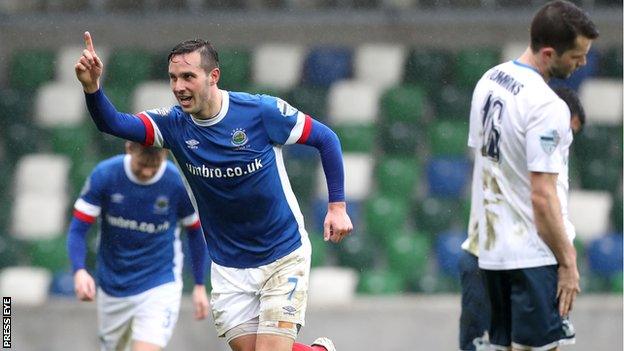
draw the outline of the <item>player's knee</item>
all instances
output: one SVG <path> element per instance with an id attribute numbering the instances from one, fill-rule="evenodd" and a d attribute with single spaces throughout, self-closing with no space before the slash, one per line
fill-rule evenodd
<path id="1" fill-rule="evenodd" d="M 280 321 L 263 321 L 259 323 L 258 330 L 258 334 L 270 334 L 287 337 L 295 341 L 300 327 L 298 324 L 292 322 Z"/>

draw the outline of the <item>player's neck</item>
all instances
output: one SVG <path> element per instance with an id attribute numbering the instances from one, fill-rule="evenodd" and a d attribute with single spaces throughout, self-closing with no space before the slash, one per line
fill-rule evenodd
<path id="1" fill-rule="evenodd" d="M 221 111 L 223 98 L 221 90 L 216 87 L 211 91 L 210 98 L 207 102 L 206 106 L 204 106 L 200 112 L 196 114 L 191 114 L 194 118 L 202 120 L 208 120 L 216 117 L 219 113 Z"/>
<path id="2" fill-rule="evenodd" d="M 547 83 L 550 78 L 548 71 L 543 63 L 540 59 L 539 54 L 534 54 L 530 47 L 527 47 L 526 51 L 516 60 L 521 63 L 529 66 L 535 69 L 544 79 Z"/>

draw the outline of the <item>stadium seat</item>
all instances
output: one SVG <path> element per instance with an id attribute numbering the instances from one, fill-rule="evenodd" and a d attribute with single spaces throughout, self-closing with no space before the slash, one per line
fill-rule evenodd
<path id="1" fill-rule="evenodd" d="M 48 127 L 63 125 L 75 125 L 84 121 L 87 112 L 82 89 L 78 86 L 70 84 L 58 82 L 51 82 L 44 85 L 37 90 L 35 104 L 35 121 L 39 126 Z"/>
<path id="2" fill-rule="evenodd" d="M 395 122 L 382 122 L 379 126 L 379 131 L 380 135 L 378 141 L 381 148 L 386 154 L 396 156 L 410 157 L 416 154 L 420 154 L 419 149 L 426 146 L 425 137 L 425 130 L 412 123 L 397 121 Z"/>
<path id="3" fill-rule="evenodd" d="M 431 244 L 428 237 L 424 234 L 416 232 L 398 230 L 389 233 L 388 244 L 386 247 L 388 266 L 391 271 L 396 272 L 405 277 L 411 285 L 417 285 L 417 283 L 426 273 Z"/>
<path id="4" fill-rule="evenodd" d="M 422 85 L 428 93 L 436 92 L 441 87 L 448 84 L 452 79 L 452 70 L 448 69 L 453 65 L 453 57 L 450 52 L 443 50 L 430 48 L 428 49 L 416 48 L 411 51 L 406 61 L 404 80 L 405 84 Z"/>
<path id="5" fill-rule="evenodd" d="M 597 158 L 579 166 L 580 183 L 582 188 L 588 190 L 602 190 L 616 192 L 622 181 L 622 170 L 621 159 L 609 160 L 601 158 Z"/>
<path id="6" fill-rule="evenodd" d="M 70 158 L 73 164 L 78 163 L 92 155 L 95 151 L 91 142 L 92 137 L 91 128 L 92 128 L 91 124 L 86 124 L 84 123 L 80 125 L 54 127 L 50 129 L 51 136 L 52 150 L 55 153 L 64 155 Z"/>
<path id="7" fill-rule="evenodd" d="M 565 86 L 574 90 L 578 91 L 581 86 L 589 79 L 595 76 L 599 73 L 599 56 L 597 50 L 590 50 L 586 57 L 586 64 L 575 71 L 566 79 L 562 79 L 554 78 L 549 81 L 549 85 L 552 87 Z"/>
<path id="8" fill-rule="evenodd" d="M 461 198 L 464 194 L 466 190 L 468 182 L 470 179 L 469 175 L 471 170 L 470 162 L 466 158 L 460 157 L 434 157 L 429 160 L 426 171 L 429 194 L 430 196 L 446 198 Z"/>
<path id="9" fill-rule="evenodd" d="M 401 197 L 374 196 L 369 199 L 366 204 L 366 229 L 369 234 L 380 242 L 385 242 L 391 238 L 397 232 L 401 232 L 407 223 L 408 215 L 408 199 Z"/>
<path id="10" fill-rule="evenodd" d="M 60 235 L 65 230 L 66 214 L 66 210 L 68 203 L 66 195 L 47 195 L 32 193 L 21 193 L 16 195 L 14 202 L 12 215 L 11 232 L 16 238 L 31 240 L 50 238 Z"/>
<path id="11" fill-rule="evenodd" d="M 447 231 L 436 235 L 435 248 L 436 257 L 439 268 L 444 275 L 456 278 L 459 278 L 459 258 L 462 251 L 461 246 L 467 235 L 464 231 Z"/>
<path id="12" fill-rule="evenodd" d="M 139 84 L 134 92 L 132 107 L 133 111 L 127 111 L 125 112 L 135 113 L 156 108 L 168 107 L 178 104 L 170 88 L 168 83 L 157 81 L 150 81 Z"/>
<path id="13" fill-rule="evenodd" d="M 616 126 L 600 125 L 592 124 L 591 118 L 581 134 L 574 136 L 574 142 L 572 147 L 571 156 L 578 160 L 581 168 L 592 160 L 596 159 L 607 160 L 614 164 L 621 166 L 622 144 L 623 139 L 622 132 L 622 125 Z"/>
<path id="14" fill-rule="evenodd" d="M 336 257 L 339 265 L 341 266 L 353 268 L 358 270 L 369 269 L 375 266 L 376 261 L 379 254 L 377 250 L 375 241 L 368 235 L 360 230 L 359 229 L 357 234 L 351 235 L 346 238 L 338 245 L 332 246 L 332 248 L 336 253 Z"/>
<path id="15" fill-rule="evenodd" d="M 601 55 L 599 75 L 602 77 L 605 77 L 617 79 L 621 79 L 623 75 L 623 66 L 622 47 L 612 47 L 607 50 Z"/>
<path id="16" fill-rule="evenodd" d="M 328 120 L 327 109 L 327 104 L 328 90 L 324 88 L 300 86 L 291 91 L 286 100 L 294 107 L 306 114 L 319 121 L 324 122 Z"/>
<path id="17" fill-rule="evenodd" d="M 312 160 L 308 158 L 303 158 L 299 159 L 295 158 L 290 158 L 284 162 L 290 182 L 292 188 L 299 202 L 302 207 L 309 203 L 314 194 L 314 190 L 316 171 L 318 164 L 317 160 Z"/>
<path id="18" fill-rule="evenodd" d="M 152 54 L 146 50 L 134 49 L 117 49 L 110 56 L 109 62 L 106 67 L 104 79 L 107 90 L 111 87 L 130 89 L 142 82 L 148 80 L 153 69 Z"/>
<path id="19" fill-rule="evenodd" d="M 467 145 L 468 133 L 468 117 L 464 120 L 453 121 L 447 120 L 436 120 L 431 124 L 429 129 L 430 143 L 430 150 L 432 155 L 437 156 L 461 156 L 466 154 L 469 149 Z"/>
<path id="20" fill-rule="evenodd" d="M 218 84 L 220 88 L 233 91 L 239 91 L 244 89 L 250 82 L 251 58 L 251 53 L 246 49 L 226 48 L 218 50 L 221 75 Z"/>
<path id="21" fill-rule="evenodd" d="M 366 198 L 370 192 L 373 184 L 373 160 L 369 154 L 361 153 L 345 153 L 343 159 L 346 183 L 345 186 L 345 195 L 348 201 L 360 201 Z M 317 167 L 317 198 L 323 199 L 327 199 L 327 187 L 325 178 L 322 167 Z"/>
<path id="22" fill-rule="evenodd" d="M 622 93 L 623 95 L 622 81 L 613 79 L 588 79 L 581 85 L 579 93 L 580 98 L 588 118 L 588 123 L 607 125 L 611 126 L 616 125 L 621 125 L 622 121 Z"/>
<path id="23" fill-rule="evenodd" d="M 91 173 L 97 164 L 101 160 L 94 157 L 86 157 L 80 161 L 82 162 L 74 162 L 71 167 L 69 177 L 70 192 L 69 193 L 72 200 L 78 197 L 81 190 L 82 190 L 87 178 Z"/>
<path id="24" fill-rule="evenodd" d="M 611 195 L 607 192 L 579 190 L 572 190 L 569 194 L 568 206 L 570 220 L 575 226 L 577 236 L 586 243 L 605 234 L 609 229 L 609 216 L 613 201 Z"/>
<path id="25" fill-rule="evenodd" d="M 29 241 L 26 245 L 31 260 L 30 262 L 32 266 L 45 268 L 52 272 L 69 269 L 70 265 L 67 252 L 66 235 L 61 235 L 53 238 L 47 238 Z"/>
<path id="26" fill-rule="evenodd" d="M 472 49 L 462 49 L 456 56 L 455 65 L 454 65 L 456 81 L 460 87 L 472 89 L 485 72 L 500 62 L 500 54 L 497 50 L 489 48 L 474 48 Z"/>
<path id="27" fill-rule="evenodd" d="M 416 202 L 415 211 L 415 220 L 416 228 L 428 233 L 437 233 L 445 231 L 452 228 L 466 228 L 468 219 L 466 207 L 465 203 L 456 199 L 448 199 L 432 197 L 427 197 Z"/>
<path id="28" fill-rule="evenodd" d="M 374 86 L 382 89 L 397 85 L 402 81 L 404 65 L 407 53 L 405 48 L 401 45 L 387 44 L 363 44 L 356 49 L 354 56 L 354 78 L 368 83 Z"/>
<path id="29" fill-rule="evenodd" d="M 343 305 L 347 305 L 353 301 L 358 280 L 358 274 L 354 269 L 342 267 L 315 267 L 310 270 L 309 289 L 309 306 L 316 307 L 326 307 Z"/>
<path id="30" fill-rule="evenodd" d="M 103 90 L 108 98 L 118 111 L 131 113 L 134 112 L 139 112 L 131 110 L 132 102 L 131 98 L 134 90 L 134 86 L 127 85 L 111 86 L 108 85 L 103 88 Z"/>
<path id="31" fill-rule="evenodd" d="M 616 231 L 621 233 L 624 232 L 623 227 L 623 212 L 624 214 L 622 194 L 619 194 L 615 196 L 613 208 L 611 212 L 611 219 L 612 225 L 615 230 Z"/>
<path id="32" fill-rule="evenodd" d="M 608 278 L 612 278 L 616 276 L 622 276 L 623 268 L 623 238 L 621 233 L 615 233 L 598 237 L 590 242 L 587 252 L 590 271 L 600 277 Z"/>
<path id="33" fill-rule="evenodd" d="M 347 79 L 352 76 L 352 58 L 353 54 L 349 48 L 343 47 L 322 46 L 320 47 L 312 48 L 305 59 L 303 77 L 303 84 L 306 85 L 326 88 L 335 82 Z"/>
<path id="34" fill-rule="evenodd" d="M 0 273 L 0 293 L 4 296 L 11 296 L 13 304 L 25 306 L 38 306 L 44 304 L 48 297 L 48 291 L 51 280 L 51 273 L 45 269 L 35 267 L 17 266 L 3 269 Z"/>
<path id="35" fill-rule="evenodd" d="M 311 244 L 312 248 L 311 259 L 311 266 L 315 267 L 327 265 L 328 261 L 328 246 L 327 248 L 328 243 L 324 241 L 323 233 L 317 233 L 309 232 L 308 234 Z"/>
<path id="36" fill-rule="evenodd" d="M 374 270 L 363 270 L 360 276 L 358 287 L 358 293 L 376 295 L 394 295 L 404 293 L 406 292 L 406 282 L 405 277 L 401 276 L 399 273 L 388 270 L 382 270 L 376 269 Z"/>
<path id="37" fill-rule="evenodd" d="M 13 266 L 24 262 L 20 262 L 20 256 L 22 252 L 19 242 L 9 235 L 5 228 L 9 226 L 2 226 L 0 230 L 0 269 L 10 266 Z"/>
<path id="38" fill-rule="evenodd" d="M 339 137 L 343 152 L 356 153 L 372 153 L 376 144 L 376 133 L 377 131 L 375 125 L 370 123 L 347 123 L 341 124 L 335 123 L 332 128 L 333 130 Z"/>
<path id="39" fill-rule="evenodd" d="M 446 84 L 430 93 L 435 109 L 436 118 L 449 119 L 454 119 L 464 121 L 468 121 L 470 112 L 472 93 L 472 88 L 463 88 L 453 84 Z"/>
<path id="40" fill-rule="evenodd" d="M 56 81 L 60 83 L 65 83 L 72 86 L 80 92 L 82 91 L 80 84 L 76 79 L 74 67 L 77 61 L 81 56 L 85 46 L 67 46 L 60 48 L 57 54 L 55 71 L 56 73 Z M 108 48 L 98 45 L 97 48 L 97 55 L 103 63 L 104 67 L 108 67 Z"/>
<path id="41" fill-rule="evenodd" d="M 527 42 L 506 42 L 502 49 L 501 58 L 501 63 L 516 60 L 524 53 L 528 46 Z"/>
<path id="42" fill-rule="evenodd" d="M 401 85 L 389 89 L 381 96 L 381 113 L 385 122 L 401 121 L 410 124 L 417 125 L 421 123 L 425 110 L 425 106 L 426 96 L 424 91 L 420 86 L 412 85 Z"/>
<path id="43" fill-rule="evenodd" d="M 420 178 L 420 166 L 415 158 L 403 157 L 383 157 L 380 161 L 376 168 L 376 177 L 379 194 L 395 197 L 404 197 L 409 199 L 415 191 L 415 186 L 418 182 Z"/>
<path id="44" fill-rule="evenodd" d="M 9 71 L 9 87 L 22 91 L 34 92 L 41 85 L 54 79 L 54 67 L 55 53 L 51 51 L 38 49 L 16 51 L 12 56 Z"/>
<path id="45" fill-rule="evenodd" d="M 51 283 L 50 288 L 50 294 L 55 296 L 66 297 L 70 298 L 75 297 L 74 286 L 74 281 L 72 272 L 66 270 L 64 271 L 58 271 L 53 274 Z"/>
<path id="46" fill-rule="evenodd" d="M 376 120 L 379 112 L 379 104 L 380 90 L 372 85 L 362 81 L 346 80 L 335 83 L 331 86 L 328 96 L 328 109 L 329 121 L 333 123 L 353 122 L 362 123 L 368 122 L 373 124 Z M 355 104 L 350 102 L 358 102 Z"/>
<path id="47" fill-rule="evenodd" d="M 300 83 L 305 51 L 303 47 L 291 45 L 279 44 L 266 44 L 259 47 L 254 51 L 253 56 L 252 70 L 253 82 L 257 85 L 286 90 L 289 90 Z"/>
<path id="48" fill-rule="evenodd" d="M 45 195 L 54 195 L 63 194 L 67 188 L 67 178 L 70 165 L 69 161 L 65 156 L 48 154 L 34 154 L 21 158 L 17 166 L 15 173 L 15 194 L 29 193 Z"/>

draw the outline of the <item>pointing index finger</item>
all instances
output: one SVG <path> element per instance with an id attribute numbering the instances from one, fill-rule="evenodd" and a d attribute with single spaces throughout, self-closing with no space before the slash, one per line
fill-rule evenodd
<path id="1" fill-rule="evenodd" d="M 92 53 L 96 52 L 95 51 L 90 33 L 87 30 L 84 34 L 84 40 L 87 51 L 88 50 Z"/>

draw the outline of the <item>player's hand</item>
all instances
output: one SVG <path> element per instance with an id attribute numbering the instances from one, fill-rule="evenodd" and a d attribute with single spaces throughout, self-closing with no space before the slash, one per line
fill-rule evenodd
<path id="1" fill-rule="evenodd" d="M 95 298 L 96 292 L 94 279 L 91 276 L 85 269 L 81 269 L 76 271 L 74 275 L 74 290 L 77 298 L 82 301 L 93 301 Z"/>
<path id="2" fill-rule="evenodd" d="M 208 316 L 209 310 L 209 301 L 207 295 L 206 290 L 204 285 L 195 285 L 192 294 L 192 299 L 194 307 L 194 316 L 196 320 L 200 320 L 204 319 Z"/>
<path id="3" fill-rule="evenodd" d="M 558 269 L 558 278 L 557 295 L 559 303 L 559 312 L 561 316 L 567 316 L 572 309 L 577 294 L 581 292 L 579 282 L 580 278 L 576 263 L 569 266 L 560 265 Z"/>
<path id="4" fill-rule="evenodd" d="M 324 223 L 324 240 L 326 241 L 330 240 L 335 243 L 339 242 L 346 236 L 350 234 L 353 229 L 352 223 L 346 211 L 346 202 L 335 202 L 333 203 L 329 203 L 328 210 Z"/>
<path id="5" fill-rule="evenodd" d="M 96 92 L 99 88 L 99 81 L 103 71 L 103 64 L 102 62 L 96 53 L 91 36 L 89 32 L 85 32 L 84 35 L 85 49 L 75 65 L 75 70 L 77 78 L 82 85 L 85 92 L 90 93 Z"/>

